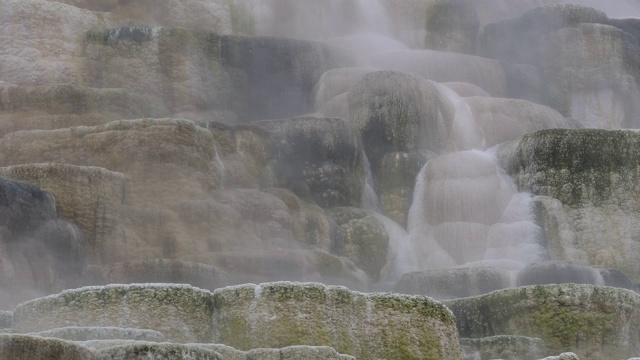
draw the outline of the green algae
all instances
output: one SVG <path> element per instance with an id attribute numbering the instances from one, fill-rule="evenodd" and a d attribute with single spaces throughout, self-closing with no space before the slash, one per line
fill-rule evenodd
<path id="1" fill-rule="evenodd" d="M 322 285 L 279 282 L 259 285 L 246 285 L 216 290 L 214 294 L 215 311 L 214 316 L 217 332 L 213 340 L 243 349 L 262 347 L 281 347 L 297 344 L 330 346 L 340 353 L 353 355 L 360 359 L 394 358 L 400 354 L 407 359 L 461 359 L 453 316 L 446 307 L 426 297 L 389 294 L 364 294 L 350 291 L 346 288 Z M 246 333 L 234 333 L 234 331 L 246 331 Z"/>
<path id="2" fill-rule="evenodd" d="M 478 338 L 508 334 L 541 338 L 551 352 L 573 351 L 581 357 L 587 357 L 591 359 L 606 359 L 628 357 L 640 350 L 640 296 L 629 290 L 588 285 L 564 284 L 562 285 L 540 285 L 496 291 L 486 295 L 450 301 L 446 303 L 456 316 L 457 326 L 462 337 Z"/>

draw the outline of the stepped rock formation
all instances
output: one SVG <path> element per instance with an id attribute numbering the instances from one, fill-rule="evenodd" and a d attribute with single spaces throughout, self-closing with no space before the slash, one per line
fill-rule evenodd
<path id="1" fill-rule="evenodd" d="M 520 188 L 541 196 L 540 202 L 551 260 L 566 260 L 621 269 L 634 280 L 639 274 L 635 265 L 638 254 L 637 243 L 637 231 L 635 195 L 638 184 L 636 166 L 637 132 L 629 130 L 597 130 L 593 129 L 559 130 L 544 130 L 524 136 L 515 142 L 502 145 L 499 152 L 506 170 L 511 173 Z"/>
<path id="2" fill-rule="evenodd" d="M 470 359 L 503 358 L 596 359 L 639 356 L 636 293 L 611 287 L 639 290 L 637 131 L 622 128 L 640 128 L 640 22 L 640 5 L 634 0 L 187 0 L 0 0 L 0 310 L 0 349 L 0 357 L 123 359 L 190 357 L 200 359 Z M 396 291 L 421 295 L 364 294 L 327 284 L 363 291 Z M 449 309 L 425 296 L 446 299 L 456 314 L 457 328 Z"/>
<path id="3" fill-rule="evenodd" d="M 94 349 L 98 359 L 130 359 L 133 354 L 155 354 L 156 358 L 170 358 L 176 354 L 217 357 L 218 349 L 227 354 L 220 359 L 232 359 L 231 355 L 240 356 L 237 352 L 218 344 L 230 345 L 246 352 L 247 359 L 275 356 L 286 359 L 347 359 L 352 357 L 337 355 L 344 352 L 360 359 L 375 359 L 399 356 L 408 359 L 462 359 L 453 316 L 447 308 L 429 298 L 394 294 L 366 294 L 353 292 L 343 287 L 327 286 L 316 283 L 279 283 L 251 284 L 224 288 L 211 292 L 185 285 L 153 284 L 114 285 L 75 289 L 20 304 L 14 311 L 13 328 L 20 333 L 31 332 L 35 337 L 3 335 L 9 350 L 22 340 L 25 351 L 33 351 L 29 342 L 42 336 L 72 340 Z M 159 344 L 149 341 L 164 338 L 181 344 Z M 283 348 L 279 350 L 251 350 L 259 348 Z M 71 343 L 60 341 L 61 346 Z M 118 344 L 117 339 L 127 340 Z M 308 345 L 299 348 L 295 344 Z"/>
<path id="4" fill-rule="evenodd" d="M 448 301 L 447 306 L 455 313 L 457 326 L 461 337 L 479 338 L 491 336 L 509 334 L 541 338 L 552 353 L 570 350 L 582 358 L 598 359 L 624 358 L 638 353 L 640 344 L 638 304 L 640 297 L 637 293 L 628 290 L 588 285 L 563 284 L 561 285 L 541 285 L 501 290 L 480 296 Z"/>

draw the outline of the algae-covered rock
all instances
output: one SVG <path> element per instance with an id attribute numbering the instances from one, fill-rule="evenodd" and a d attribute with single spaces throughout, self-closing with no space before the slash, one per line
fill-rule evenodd
<path id="1" fill-rule="evenodd" d="M 509 287 L 511 283 L 510 274 L 503 270 L 488 267 L 486 268 L 467 268 L 453 269 L 429 270 L 404 274 L 397 283 L 394 288 L 394 292 L 409 294 L 415 294 L 426 295 L 436 299 L 450 299 L 474 296 Z"/>
<path id="2" fill-rule="evenodd" d="M 564 284 L 562 285 L 540 285 L 495 291 L 486 295 L 449 301 L 446 304 L 456 316 L 457 327 L 461 337 L 477 338 L 507 334 L 542 338 L 550 352 L 573 351 L 581 357 L 596 359 L 626 358 L 640 351 L 640 295 L 630 290 L 589 285 Z"/>
<path id="3" fill-rule="evenodd" d="M 214 324 L 215 332 L 214 341 L 222 342 L 240 349 L 248 349 L 262 347 L 280 347 L 298 344 L 332 346 L 337 352 L 352 355 L 359 359 L 397 358 L 410 359 L 462 359 L 452 315 L 443 305 L 425 297 L 385 294 L 364 294 L 350 291 L 346 288 L 310 283 L 306 284 L 279 282 L 259 285 L 250 284 L 219 289 L 214 292 Z"/>
<path id="4" fill-rule="evenodd" d="M 432 83 L 413 75 L 394 71 L 380 71 L 365 75 L 349 93 L 350 120 L 360 132 L 366 154 L 371 165 L 372 173 L 378 175 L 383 157 L 388 153 L 397 152 L 408 152 L 426 149 L 436 151 L 444 147 L 443 139 L 447 134 L 447 129 L 439 114 L 439 97 L 437 89 Z"/>
<path id="5" fill-rule="evenodd" d="M 212 338 L 212 325 L 210 320 L 213 312 L 212 294 L 207 291 L 185 285 L 153 284 L 134 284 L 130 285 L 110 285 L 102 287 L 86 287 L 68 291 L 20 304 L 14 312 L 14 326 L 18 331 L 25 332 L 42 331 L 71 326 L 94 327 L 112 326 L 126 328 L 130 327 L 151 329 L 163 333 L 172 342 L 209 342 Z"/>
<path id="6" fill-rule="evenodd" d="M 330 214 L 335 220 L 340 228 L 342 236 L 339 237 L 342 241 L 333 244 L 333 252 L 341 256 L 345 256 L 352 260 L 358 267 L 366 271 L 372 279 L 379 279 L 381 269 L 385 266 L 387 258 L 387 253 L 389 238 L 382 224 L 368 211 L 356 208 L 350 208 L 340 207 L 330 210 Z"/>
<path id="7" fill-rule="evenodd" d="M 223 360 L 222 356 L 218 353 L 214 351 L 191 345 L 163 343 L 138 343 L 134 344 L 108 347 L 96 351 L 96 360 L 143 360 L 147 359 L 162 360 L 184 359 L 203 360 Z"/>
<path id="8" fill-rule="evenodd" d="M 473 339 L 469 338 L 461 338 L 460 343 L 466 358 L 471 359 L 539 359 L 548 354 L 545 343 L 540 339 L 522 336 L 502 335 Z"/>
<path id="9" fill-rule="evenodd" d="M 640 183 L 638 177 L 637 153 L 640 148 L 640 137 L 637 131 L 627 130 L 613 131 L 590 129 L 556 129 L 541 131 L 526 135 L 514 142 L 502 145 L 498 151 L 498 156 L 507 173 L 511 174 L 521 191 L 527 191 L 546 197 L 542 202 L 544 219 L 549 220 L 544 227 L 546 237 L 553 255 L 552 260 L 571 261 L 619 269 L 633 280 L 640 276 L 636 265 L 640 255 L 640 245 L 637 240 L 640 229 L 637 219 L 638 215 L 637 192 Z"/>
<path id="10" fill-rule="evenodd" d="M 119 173 L 96 167 L 48 163 L 44 164 L 27 164 L 0 168 L 0 176 L 28 182 L 35 185 L 52 194 L 56 200 L 56 208 L 60 217 L 67 219 L 79 226 L 87 238 L 89 245 L 89 259 L 94 262 L 100 262 L 104 244 L 109 241 L 120 219 L 124 194 L 124 175 Z"/>
<path id="11" fill-rule="evenodd" d="M 97 358 L 90 349 L 80 345 L 65 341 L 56 339 L 14 334 L 0 334 L 0 357 L 4 360 L 44 359 L 51 360 L 93 360 Z"/>
<path id="12" fill-rule="evenodd" d="M 384 214 L 395 221 L 399 224 L 406 225 L 409 210 L 413 196 L 413 191 L 416 177 L 422 168 L 432 155 L 424 152 L 393 152 L 385 154 L 382 159 L 379 173 L 377 174 L 378 190 Z"/>
<path id="13" fill-rule="evenodd" d="M 276 162 L 274 168 L 278 184 L 282 187 L 290 189 L 303 199 L 312 200 L 322 207 L 347 206 L 359 206 L 364 179 L 364 171 L 361 142 L 355 129 L 345 120 L 334 118 L 301 117 L 285 120 L 262 121 L 258 124 L 269 130 L 274 138 L 273 149 Z"/>
<path id="14" fill-rule="evenodd" d="M 85 327 L 72 326 L 32 333 L 28 335 L 74 341 L 103 340 L 124 340 L 147 341 L 160 342 L 165 341 L 165 336 L 161 333 L 157 331 L 146 329 L 123 328 L 115 327 Z"/>

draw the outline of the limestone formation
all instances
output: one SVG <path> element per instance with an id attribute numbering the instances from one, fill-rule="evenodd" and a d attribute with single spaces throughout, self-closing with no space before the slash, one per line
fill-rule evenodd
<path id="1" fill-rule="evenodd" d="M 48 85 L 29 85 L 0 87 L 0 117 L 3 121 L 0 127 L 0 137 L 13 131 L 26 130 L 48 130 L 82 125 L 87 126 L 104 124 L 111 121 L 125 118 L 156 117 L 168 114 L 159 105 L 151 103 L 145 98 L 122 89 L 104 88 L 90 88 L 85 86 L 66 84 Z"/>
<path id="2" fill-rule="evenodd" d="M 510 287 L 511 283 L 510 274 L 503 270 L 488 267 L 486 268 L 466 268 L 446 270 L 429 270 L 404 274 L 397 283 L 394 289 L 395 292 L 410 294 L 417 294 L 429 296 L 435 299 L 450 299 L 481 295 L 492 291 Z"/>
<path id="3" fill-rule="evenodd" d="M 97 359 L 91 350 L 83 346 L 66 341 L 50 338 L 13 334 L 0 334 L 0 358 L 5 360 L 40 359 L 63 360 L 93 360 Z"/>
<path id="4" fill-rule="evenodd" d="M 362 146 L 356 130 L 345 120 L 333 118 L 300 117 L 286 120 L 259 121 L 259 125 L 267 129 L 274 137 L 273 148 L 275 161 L 274 172 L 279 186 L 290 189 L 303 199 L 313 201 L 322 207 L 347 206 L 356 206 L 360 205 L 364 176 L 364 168 L 362 154 Z"/>
<path id="5" fill-rule="evenodd" d="M 14 85 L 86 84 L 86 77 L 84 69 L 84 57 L 81 40 L 83 32 L 94 28 L 107 27 L 115 23 L 109 13 L 96 13 L 56 2 L 41 0 L 3 0 L 0 5 L 4 10 L 0 16 L 0 23 L 5 24 L 0 30 L 0 71 L 3 82 Z"/>
<path id="6" fill-rule="evenodd" d="M 587 127 L 613 128 L 628 127 L 637 127 L 636 119 L 639 107 L 636 95 L 639 91 L 637 86 L 638 62 L 634 55 L 638 50 L 638 41 L 636 37 L 614 26 L 603 12 L 590 8 L 573 5 L 555 5 L 531 10 L 520 18 L 489 25 L 485 28 L 480 41 L 480 48 L 486 56 L 517 63 L 524 63 L 537 66 L 542 70 L 543 78 L 549 89 L 549 104 L 566 116 L 574 118 Z M 599 44 L 594 47 L 586 44 Z"/>
<path id="7" fill-rule="evenodd" d="M 552 260 L 564 260 L 619 269 L 633 280 L 638 278 L 637 260 L 640 255 L 640 248 L 635 240 L 638 232 L 636 196 L 638 187 L 636 154 L 639 139 L 637 131 L 626 130 L 612 131 L 591 129 L 565 130 L 544 130 L 524 136 L 515 142 L 500 146 L 499 156 L 506 171 L 511 174 L 520 189 L 552 198 L 543 201 L 543 219 L 548 222 L 543 224 Z"/>
<path id="8" fill-rule="evenodd" d="M 279 282 L 259 285 L 244 285 L 219 289 L 214 292 L 214 341 L 221 342 L 240 349 L 248 349 L 260 347 L 279 347 L 297 344 L 332 346 L 338 352 L 352 355 L 359 359 L 397 358 L 410 359 L 462 359 L 453 317 L 444 306 L 425 297 L 387 294 L 363 294 L 349 291 L 345 288 L 311 284 L 300 284 Z"/>
<path id="9" fill-rule="evenodd" d="M 111 285 L 100 287 L 88 287 L 72 290 L 66 290 L 59 294 L 23 303 L 16 307 L 14 314 L 14 327 L 21 332 L 45 331 L 68 326 L 99 326 L 130 327 L 150 329 L 162 332 L 171 342 L 211 342 L 213 328 L 210 320 L 213 315 L 213 301 L 209 292 L 186 285 L 156 284 L 134 284 L 132 285 Z"/>
<path id="10" fill-rule="evenodd" d="M 338 207 L 331 210 L 330 213 L 340 227 L 341 236 L 337 237 L 342 241 L 336 241 L 333 245 L 333 251 L 340 256 L 345 256 L 352 260 L 354 264 L 368 273 L 371 278 L 375 280 L 379 279 L 380 272 L 386 263 L 389 237 L 384 227 L 371 213 L 361 209 L 355 208 Z"/>
<path id="11" fill-rule="evenodd" d="M 371 165 L 372 174 L 378 176 L 383 158 L 387 153 L 426 150 L 438 151 L 444 147 L 443 139 L 448 133 L 447 125 L 439 114 L 439 99 L 437 90 L 433 84 L 414 75 L 393 71 L 380 71 L 365 75 L 349 93 L 350 120 L 361 135 L 365 152 Z"/>
<path id="12" fill-rule="evenodd" d="M 446 303 L 456 317 L 457 327 L 461 337 L 479 338 L 507 334 L 542 338 L 551 353 L 558 353 L 564 351 L 574 351 L 578 356 L 593 359 L 627 358 L 640 351 L 639 333 L 640 316 L 639 310 L 640 297 L 637 293 L 624 289 L 587 285 L 563 284 L 561 285 L 540 285 L 501 290 L 480 296 L 450 301 Z"/>
<path id="13" fill-rule="evenodd" d="M 56 200 L 56 209 L 60 217 L 67 219 L 80 227 L 89 242 L 88 255 L 90 261 L 100 263 L 106 242 L 110 241 L 122 213 L 122 201 L 124 197 L 124 176 L 120 173 L 109 171 L 103 168 L 60 164 L 46 163 L 44 164 L 27 164 L 0 168 L 0 176 L 17 180 L 25 181 L 40 187 L 54 196 Z"/>
<path id="14" fill-rule="evenodd" d="M 30 335 L 71 341 L 104 340 L 124 339 L 139 341 L 146 341 L 161 342 L 165 341 L 165 336 L 161 333 L 157 331 L 145 329 L 119 328 L 117 327 L 82 327 L 72 326 L 38 332 L 28 334 Z"/>

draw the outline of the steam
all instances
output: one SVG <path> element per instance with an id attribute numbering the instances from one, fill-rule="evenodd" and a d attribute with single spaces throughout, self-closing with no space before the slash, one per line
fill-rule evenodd
<path id="1" fill-rule="evenodd" d="M 246 31 L 268 38 L 240 38 L 237 42 L 280 49 L 278 41 L 269 36 L 323 42 L 339 60 L 327 60 L 315 78 L 301 74 L 316 64 L 303 57 L 292 62 L 289 75 L 277 56 L 253 48 L 238 54 L 231 66 L 240 73 L 254 64 L 242 57 L 252 55 L 264 73 L 226 74 L 222 86 L 211 73 L 196 80 L 198 61 L 208 64 L 205 55 L 179 69 L 183 87 L 171 88 L 164 77 L 141 76 L 136 91 L 148 87 L 153 97 L 170 87 L 172 100 L 179 103 L 173 114 L 169 104 L 159 104 L 157 113 L 188 117 L 205 125 L 215 115 L 231 124 L 297 115 L 294 120 L 270 120 L 232 129 L 221 125 L 216 139 L 199 127 L 193 136 L 205 143 L 215 141 L 214 149 L 206 149 L 206 171 L 194 170 L 209 193 L 178 177 L 176 188 L 185 188 L 198 200 L 181 202 L 169 208 L 156 209 L 153 199 L 146 199 L 147 213 L 124 206 L 126 222 L 144 222 L 145 230 L 160 237 L 149 254 L 139 254 L 140 265 L 158 254 L 175 256 L 177 239 L 201 236 L 189 226 L 202 223 L 211 244 L 200 244 L 199 251 L 179 259 L 196 263 L 221 263 L 233 270 L 235 263 L 250 263 L 240 277 L 247 282 L 289 276 L 296 270 L 302 279 L 324 279 L 312 271 L 333 260 L 336 267 L 352 274 L 353 279 L 337 279 L 346 283 L 367 284 L 370 278 L 350 261 L 328 257 L 335 225 L 324 217 L 324 209 L 346 203 L 367 210 L 382 226 L 389 237 L 387 262 L 380 274 L 380 282 L 393 282 L 411 271 L 471 267 L 496 267 L 515 273 L 532 264 L 547 260 L 542 233 L 534 218 L 535 198 L 519 189 L 500 167 L 493 147 L 539 129 L 579 127 L 618 128 L 630 125 L 635 110 L 619 94 L 638 95 L 634 80 L 624 76 L 600 78 L 569 94 L 546 90 L 546 80 L 533 51 L 499 53 L 479 45 L 496 23 L 505 24 L 540 6 L 569 3 L 594 7 L 613 19 L 640 16 L 640 0 L 481 0 L 465 2 L 474 6 L 469 15 L 478 34 L 469 35 L 464 26 L 448 18 L 434 28 L 460 44 L 439 47 L 428 39 L 428 19 L 444 20 L 433 13 L 442 1 L 354 0 L 229 0 L 250 13 Z M 79 228 L 59 216 L 54 197 L 39 189 L 0 179 L 0 183 L 13 198 L 0 198 L 0 287 L 24 291 L 0 299 L 0 308 L 13 306 L 17 301 L 74 286 L 90 258 L 86 251 L 89 244 Z M 386 215 L 380 171 L 382 159 L 369 156 L 357 136 L 349 101 L 357 84 L 379 71 L 411 77 L 426 90 L 415 97 L 434 114 L 433 145 L 412 139 L 405 149 L 393 149 L 398 157 L 409 155 L 422 159 L 412 188 L 401 192 L 411 206 Z M 149 13 L 147 24 L 161 27 L 116 28 L 97 40 L 116 46 L 131 38 L 137 47 L 157 40 L 166 25 L 160 15 Z M 343 183 L 354 184 L 355 199 L 345 200 L 323 187 L 345 173 L 354 168 Z M 207 86 L 238 87 L 249 99 L 238 100 L 230 94 L 225 104 L 208 104 L 208 93 L 227 91 Z M 205 1 L 206 14 L 198 17 L 197 24 L 213 25 L 207 15 L 230 10 L 219 1 Z M 332 151 L 314 171 L 301 154 L 312 154 L 324 145 Z M 143 242 L 140 236 L 119 228 L 118 241 L 134 248 Z M 122 58 L 108 65 L 132 69 L 143 64 Z M 300 173 L 315 177 L 315 189 L 295 177 Z M 217 51 L 233 53 L 234 40 L 226 39 Z M 231 21 L 221 21 L 216 32 L 233 33 Z M 162 225 L 178 218 L 185 226 L 169 231 Z M 125 273 L 126 266 L 113 263 L 110 274 Z M 77 95 L 93 107 L 94 93 Z M 303 91 L 289 87 L 288 81 L 304 82 Z M 104 21 L 101 26 L 117 24 L 122 14 Z M 152 68 L 177 59 L 164 55 Z M 594 73 L 610 63 L 608 58 L 593 66 Z M 230 245 L 218 250 L 214 234 Z M 177 166 L 161 169 L 166 174 L 183 171 Z M 38 262 L 51 272 L 32 272 Z M 280 178 L 289 189 L 272 189 Z M 196 266 L 185 266 L 185 272 L 205 272 Z M 18 136 L 11 146 L 28 148 Z M 336 165 L 339 152 L 351 161 Z M 137 103 L 133 95 L 118 103 Z M 215 233 L 226 224 L 236 229 Z M 213 268 L 206 268 L 207 274 L 216 274 L 225 279 Z M 330 142 L 320 135 L 330 129 Z M 245 90 L 252 80 L 260 87 Z M 306 50 L 306 43 L 288 42 Z M 92 87 L 105 80 L 99 74 Z M 567 96 L 570 107 L 563 106 L 563 96 Z M 66 71 L 50 71 L 72 78 Z M 9 87 L 0 79 L 0 91 Z M 187 139 L 180 149 L 193 145 Z M 90 10 L 115 11 L 113 7 Z M 187 14 L 198 12 L 180 7 Z M 37 254 L 31 260 L 22 254 Z M 621 70 L 628 64 L 615 63 Z M 190 93 L 189 87 L 203 86 Z M 297 135 L 307 137 L 296 143 Z M 306 109 L 315 113 L 304 117 Z"/>

